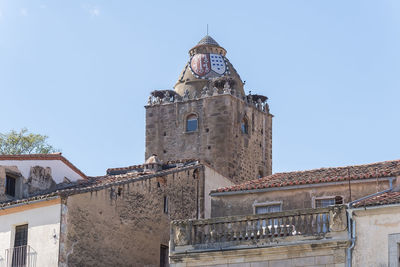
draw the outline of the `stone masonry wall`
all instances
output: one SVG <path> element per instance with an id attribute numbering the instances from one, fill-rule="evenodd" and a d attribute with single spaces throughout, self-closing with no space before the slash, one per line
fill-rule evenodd
<path id="1" fill-rule="evenodd" d="M 146 159 L 153 154 L 157 154 L 159 158 L 165 161 L 187 158 L 194 158 L 204 160 L 218 171 L 236 183 L 271 174 L 272 170 L 272 115 L 247 104 L 243 100 L 231 95 L 217 95 L 187 101 L 146 106 Z M 186 117 L 190 114 L 196 114 L 198 118 L 198 130 L 194 132 L 185 132 Z M 242 134 L 240 126 L 241 122 L 244 117 L 248 120 L 248 134 Z"/>
<path id="2" fill-rule="evenodd" d="M 173 261 L 169 266 L 174 267 L 205 266 L 212 267 L 307 267 L 345 267 L 345 250 L 348 245 L 346 242 L 335 242 L 320 244 L 317 241 L 308 245 L 301 245 L 295 242 L 288 246 L 283 245 L 279 246 L 262 248 L 243 249 L 231 250 L 225 250 L 218 252 L 205 252 L 193 254 L 183 255 L 181 259 Z"/>
<path id="3" fill-rule="evenodd" d="M 64 202 L 62 225 L 62 233 L 60 245 L 60 266 L 160 266 L 160 244 L 168 246 L 170 233 L 169 226 L 171 220 L 202 217 L 204 208 L 203 190 L 204 172 L 201 167 L 191 167 L 191 168 L 170 174 L 136 181 L 124 186 L 108 188 L 98 191 L 85 193 L 69 196 Z M 164 213 L 164 196 L 168 197 L 168 214 Z"/>

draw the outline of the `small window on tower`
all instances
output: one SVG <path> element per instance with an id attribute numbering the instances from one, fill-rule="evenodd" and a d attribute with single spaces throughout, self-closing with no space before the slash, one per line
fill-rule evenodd
<path id="1" fill-rule="evenodd" d="M 198 120 L 197 115 L 193 114 L 189 114 L 191 115 L 187 116 L 186 123 L 186 132 L 193 132 L 197 130 L 198 128 Z"/>
<path id="2" fill-rule="evenodd" d="M 243 118 L 242 122 L 241 123 L 241 130 L 243 134 L 248 134 L 248 122 L 246 118 Z"/>

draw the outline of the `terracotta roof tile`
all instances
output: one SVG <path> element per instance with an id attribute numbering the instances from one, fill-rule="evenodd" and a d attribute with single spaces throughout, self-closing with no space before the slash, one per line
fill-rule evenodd
<path id="1" fill-rule="evenodd" d="M 58 184 L 54 190 L 50 191 L 42 191 L 23 199 L 17 199 L 0 202 L 0 209 L 22 203 L 25 204 L 37 200 L 47 199 L 58 196 L 70 195 L 100 190 L 116 186 L 127 184 L 138 181 L 166 175 L 172 173 L 190 169 L 199 167 L 198 166 L 202 164 L 196 160 L 188 161 L 184 164 L 180 164 L 180 161 L 175 161 L 175 163 L 168 162 L 169 167 L 157 172 L 148 172 L 146 171 L 129 173 L 114 175 L 108 175 L 96 177 L 90 177 L 86 180 L 79 180 L 75 182 L 66 184 Z"/>
<path id="2" fill-rule="evenodd" d="M 362 165 L 358 165 L 342 167 L 324 168 L 302 171 L 277 173 L 258 179 L 253 180 L 237 185 L 217 189 L 213 192 L 223 192 L 238 191 L 267 188 L 276 187 L 282 187 L 294 185 L 298 185 L 313 184 L 331 182 L 346 181 L 350 179 L 355 180 L 372 178 L 389 177 L 400 175 L 400 160 L 394 160 Z"/>
<path id="3" fill-rule="evenodd" d="M 142 171 L 142 170 L 144 167 L 143 163 L 142 165 L 135 165 L 124 167 L 110 168 L 106 170 L 107 175 L 123 174 L 126 173 L 134 171 Z M 182 164 L 193 162 L 199 160 L 193 159 L 185 159 L 181 160 L 178 160 L 170 161 L 163 163 L 163 166 L 174 165 L 172 164 L 184 163 Z"/>
<path id="4" fill-rule="evenodd" d="M 400 203 L 400 192 L 392 191 L 388 191 L 390 192 L 385 192 L 381 194 L 369 197 L 369 198 L 364 199 L 357 202 L 353 203 L 352 207 L 358 208 L 359 207 L 375 206 L 386 205 L 395 204 Z"/>

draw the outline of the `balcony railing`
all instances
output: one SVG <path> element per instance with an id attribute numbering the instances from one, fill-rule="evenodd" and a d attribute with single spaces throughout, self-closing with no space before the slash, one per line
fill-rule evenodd
<path id="1" fill-rule="evenodd" d="M 6 267 L 36 267 L 36 260 L 37 254 L 35 250 L 31 247 L 28 245 L 24 245 L 26 246 L 20 246 L 7 249 L 6 250 Z"/>
<path id="2" fill-rule="evenodd" d="M 215 218 L 199 220 L 187 220 L 173 221 L 171 224 L 171 252 L 185 251 L 207 249 L 220 249 L 223 247 L 230 247 L 239 245 L 253 243 L 253 244 L 260 243 L 267 244 L 278 238 L 315 236 L 320 239 L 324 237 L 332 231 L 344 231 L 346 228 L 346 216 L 344 206 L 334 206 L 326 208 L 308 209 L 280 212 L 265 214 L 242 216 L 235 216 Z"/>

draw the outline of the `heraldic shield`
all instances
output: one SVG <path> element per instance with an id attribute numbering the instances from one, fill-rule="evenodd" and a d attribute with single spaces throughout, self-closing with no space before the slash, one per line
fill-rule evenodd
<path id="1" fill-rule="evenodd" d="M 211 65 L 211 69 L 217 73 L 221 75 L 225 73 L 226 69 L 225 61 L 223 57 L 221 55 L 217 54 L 210 54 Z"/>
<path id="2" fill-rule="evenodd" d="M 220 75 L 224 74 L 226 70 L 225 60 L 224 59 L 221 55 L 215 54 L 196 54 L 191 58 L 190 67 L 193 73 L 201 77 L 207 75 L 211 70 Z"/>

